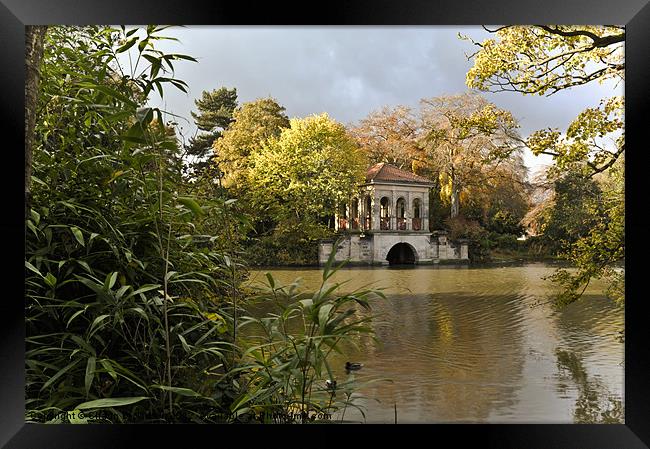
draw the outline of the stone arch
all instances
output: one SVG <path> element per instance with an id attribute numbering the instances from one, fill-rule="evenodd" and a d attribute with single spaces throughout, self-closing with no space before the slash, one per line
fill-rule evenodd
<path id="1" fill-rule="evenodd" d="M 412 216 L 412 229 L 417 231 L 422 230 L 422 202 L 419 197 L 413 198 L 412 211 L 413 209 Z"/>
<path id="2" fill-rule="evenodd" d="M 370 195 L 365 195 L 363 207 L 364 211 L 363 223 L 363 227 L 366 231 L 372 229 L 372 199 Z"/>
<path id="3" fill-rule="evenodd" d="M 359 200 L 357 197 L 353 197 L 350 204 L 350 217 L 349 217 L 352 229 L 358 229 L 359 227 Z"/>
<path id="4" fill-rule="evenodd" d="M 390 199 L 385 196 L 380 199 L 380 230 L 387 230 L 391 229 L 390 222 L 390 218 L 392 215 L 392 207 Z"/>
<path id="5" fill-rule="evenodd" d="M 395 216 L 398 218 L 405 218 L 406 216 L 406 201 L 403 197 L 399 197 L 396 202 L 396 207 Z"/>
<path id="6" fill-rule="evenodd" d="M 392 246 L 387 253 L 385 258 L 389 263 L 389 265 L 416 264 L 419 258 L 416 250 L 414 246 L 407 242 L 399 242 Z"/>
<path id="7" fill-rule="evenodd" d="M 407 208 L 406 201 L 403 197 L 399 197 L 396 203 L 395 210 L 396 224 L 397 230 L 407 230 L 406 224 L 406 220 Z"/>

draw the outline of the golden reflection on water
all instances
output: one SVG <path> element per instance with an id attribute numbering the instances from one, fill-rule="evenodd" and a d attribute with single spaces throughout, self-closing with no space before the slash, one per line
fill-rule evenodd
<path id="1" fill-rule="evenodd" d="M 342 269 L 333 276 L 332 282 L 348 281 L 342 289 L 349 291 L 369 284 L 382 288 L 387 298 L 374 300 L 372 313 L 378 317 L 372 322 L 380 343 L 366 337 L 344 348 L 345 356 L 335 355 L 332 362 L 340 379 L 346 376 L 343 366 L 347 360 L 364 363 L 363 369 L 355 373 L 357 380 L 388 379 L 361 388 L 359 401 L 366 409 L 366 422 L 394 422 L 394 408 L 396 404 L 399 422 L 491 422 L 514 423 L 623 422 L 623 344 L 616 338 L 623 327 L 623 311 L 602 295 L 602 285 L 594 282 L 581 300 L 559 311 L 548 302 L 553 286 L 542 278 L 551 274 L 555 268 L 539 263 L 520 266 L 479 268 L 426 266 L 402 269 L 381 267 Z M 301 276 L 305 291 L 321 285 L 321 271 L 316 269 L 272 269 L 251 272 L 251 284 L 264 283 L 264 273 L 269 271 L 282 283 L 288 284 Z M 344 418 L 363 421 L 361 414 L 349 409 Z M 262 305 L 257 313 L 265 313 Z"/>

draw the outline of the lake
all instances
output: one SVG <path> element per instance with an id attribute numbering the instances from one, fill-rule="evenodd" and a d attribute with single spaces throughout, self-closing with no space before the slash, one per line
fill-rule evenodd
<path id="1" fill-rule="evenodd" d="M 619 334 L 624 326 L 624 310 L 603 296 L 603 284 L 593 282 L 579 301 L 558 310 L 548 301 L 555 288 L 545 277 L 553 273 L 556 267 L 542 263 L 529 263 L 515 266 L 463 267 L 436 266 L 343 268 L 332 279 L 338 282 L 349 280 L 344 289 L 349 291 L 367 284 L 382 288 L 387 299 L 372 300 L 373 324 L 379 343 L 365 337 L 358 341 L 358 348 L 345 347 L 345 356 L 336 355 L 332 362 L 340 379 L 347 377 L 343 366 L 347 360 L 362 363 L 364 368 L 351 374 L 360 382 L 375 381 L 358 390 L 357 403 L 363 406 L 367 423 L 394 423 L 396 409 L 398 423 L 536 423 L 623 422 L 624 347 Z M 251 284 L 265 282 L 264 273 L 270 272 L 282 283 L 288 284 L 301 277 L 306 291 L 320 287 L 321 271 L 314 268 L 275 268 L 251 272 Z M 365 421 L 359 411 L 347 408 L 344 420 Z"/>

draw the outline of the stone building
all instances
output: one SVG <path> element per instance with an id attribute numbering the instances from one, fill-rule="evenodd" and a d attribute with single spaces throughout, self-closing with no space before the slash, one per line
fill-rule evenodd
<path id="1" fill-rule="evenodd" d="M 357 195 L 352 198 L 348 204 L 340 205 L 335 220 L 335 226 L 342 237 L 336 250 L 335 261 L 348 260 L 352 263 L 363 264 L 416 264 L 437 263 L 450 260 L 461 261 L 468 261 L 468 245 L 466 241 L 451 242 L 444 231 L 429 231 L 429 191 L 433 184 L 430 180 L 385 163 L 381 163 L 373 166 L 368 170 L 365 183 L 359 186 Z M 319 263 L 325 264 L 334 248 L 335 240 L 319 242 Z"/>

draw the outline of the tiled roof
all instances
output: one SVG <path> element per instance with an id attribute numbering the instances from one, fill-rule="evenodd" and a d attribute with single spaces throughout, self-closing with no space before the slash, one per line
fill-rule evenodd
<path id="1" fill-rule="evenodd" d="M 430 180 L 421 176 L 412 173 L 408 171 L 402 170 L 392 165 L 385 163 L 378 163 L 368 169 L 366 176 L 366 182 L 394 182 L 401 183 L 432 184 Z"/>

